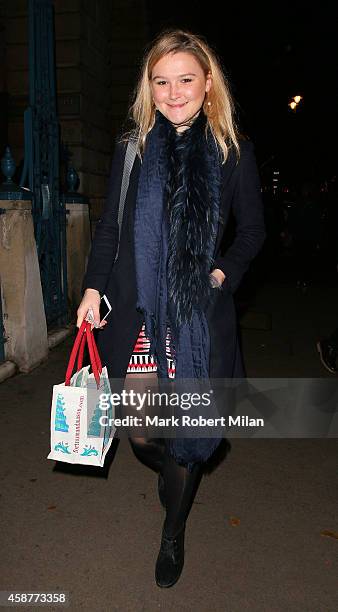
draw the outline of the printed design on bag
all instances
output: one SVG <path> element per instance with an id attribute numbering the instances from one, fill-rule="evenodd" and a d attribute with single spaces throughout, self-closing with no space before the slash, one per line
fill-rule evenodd
<path id="1" fill-rule="evenodd" d="M 109 424 L 104 427 L 104 437 L 103 441 L 104 449 L 108 444 L 111 437 L 112 430 L 113 428 L 111 424 L 113 421 L 113 413 L 112 404 L 110 401 L 107 413 L 108 419 L 108 423 Z M 102 391 L 109 394 L 110 396 L 111 392 L 109 381 L 108 377 L 104 377 L 103 380 L 103 387 Z M 100 407 L 100 402 L 99 405 Z"/>
<path id="2" fill-rule="evenodd" d="M 59 451 L 67 454 L 71 454 L 69 450 L 68 449 L 68 443 L 64 443 L 61 441 L 55 445 L 54 448 L 55 451 Z"/>
<path id="3" fill-rule="evenodd" d="M 97 404 L 92 417 L 89 427 L 87 435 L 89 436 L 100 437 L 101 431 L 101 425 L 99 421 L 102 415 L 102 412 L 99 406 L 99 404 Z"/>
<path id="4" fill-rule="evenodd" d="M 104 449 L 107 445 L 109 441 L 111 434 L 112 430 L 112 426 L 110 425 L 106 425 L 104 429 L 104 434 L 103 445 Z M 113 418 L 112 407 L 112 405 L 110 401 L 109 406 L 107 413 L 108 419 L 108 423 L 111 423 Z"/>
<path id="5" fill-rule="evenodd" d="M 77 408 L 75 422 L 75 441 L 73 449 L 73 453 L 77 453 L 79 449 L 80 441 L 80 433 L 81 417 L 81 413 L 83 406 L 84 398 L 83 394 L 79 399 L 79 407 Z"/>
<path id="6" fill-rule="evenodd" d="M 89 448 L 88 445 L 85 445 L 83 452 L 82 451 L 81 456 L 89 456 L 93 455 L 97 456 L 98 455 L 98 451 L 93 447 L 90 444 Z"/>
<path id="7" fill-rule="evenodd" d="M 55 431 L 59 431 L 68 432 L 69 428 L 69 426 L 67 423 L 65 413 L 64 399 L 62 394 L 58 393 L 57 397 L 55 417 Z"/>

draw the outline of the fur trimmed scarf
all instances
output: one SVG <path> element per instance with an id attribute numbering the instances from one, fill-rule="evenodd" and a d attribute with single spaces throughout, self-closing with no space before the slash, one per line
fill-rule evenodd
<path id="1" fill-rule="evenodd" d="M 155 124 L 148 134 L 140 173 L 135 213 L 134 235 L 137 291 L 137 309 L 144 314 L 145 334 L 150 341 L 150 353 L 156 358 L 159 379 L 168 379 L 166 348 L 167 325 L 170 326 L 175 364 L 175 379 L 209 379 L 210 340 L 205 311 L 213 292 L 210 281 L 218 223 L 220 194 L 220 152 L 212 134 L 206 127 L 207 118 L 202 110 L 189 128 L 179 134 L 167 118 L 157 110 Z M 195 462 L 206 461 L 218 445 L 221 439 L 166 439 L 171 454 L 178 463 L 186 465 L 191 470 Z"/>

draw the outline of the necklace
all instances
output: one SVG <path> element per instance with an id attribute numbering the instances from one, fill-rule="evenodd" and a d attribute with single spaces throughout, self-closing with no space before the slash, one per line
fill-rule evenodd
<path id="1" fill-rule="evenodd" d="M 176 128 L 184 126 L 191 127 L 192 124 L 199 113 L 200 113 L 202 106 L 195 114 L 186 120 L 180 123 L 178 123 L 170 122 L 172 126 L 176 129 Z"/>

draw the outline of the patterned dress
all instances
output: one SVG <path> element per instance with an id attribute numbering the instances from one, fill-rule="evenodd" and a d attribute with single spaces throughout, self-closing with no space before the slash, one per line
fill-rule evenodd
<path id="1" fill-rule="evenodd" d="M 157 372 L 157 365 L 154 356 L 149 354 L 150 344 L 149 340 L 145 337 L 145 325 L 143 324 L 133 350 L 126 373 L 137 373 L 142 374 L 150 372 Z M 166 344 L 166 352 L 169 378 L 175 378 L 175 364 L 172 353 L 171 346 L 172 339 L 169 326 L 167 327 Z"/>

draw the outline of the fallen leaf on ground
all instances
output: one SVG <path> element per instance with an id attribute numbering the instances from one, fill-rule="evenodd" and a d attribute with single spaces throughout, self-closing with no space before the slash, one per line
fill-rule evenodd
<path id="1" fill-rule="evenodd" d="M 338 539 L 338 532 L 327 530 L 323 530 L 320 535 L 330 537 L 336 539 Z"/>
<path id="2" fill-rule="evenodd" d="M 236 517 L 229 517 L 229 521 L 231 525 L 236 527 L 236 526 L 240 525 L 240 519 Z"/>

